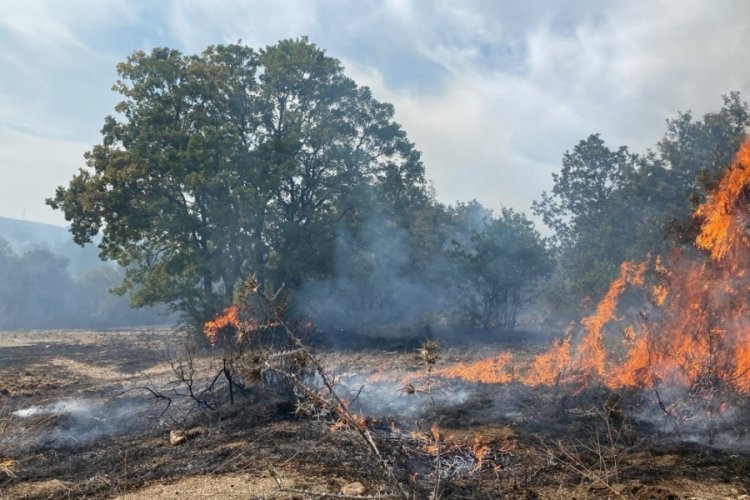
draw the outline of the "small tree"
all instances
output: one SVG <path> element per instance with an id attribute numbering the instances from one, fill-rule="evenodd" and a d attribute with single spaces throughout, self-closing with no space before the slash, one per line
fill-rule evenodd
<path id="1" fill-rule="evenodd" d="M 459 312 L 467 326 L 481 328 L 486 330 L 495 328 L 504 331 L 511 331 L 515 328 L 519 309 L 539 280 L 549 275 L 552 269 L 552 262 L 544 242 L 529 220 L 523 214 L 515 212 L 511 209 L 503 208 L 499 217 L 489 222 L 482 230 L 473 232 L 467 245 L 454 241 L 454 249 L 448 254 L 454 265 L 455 279 L 458 294 L 457 305 L 461 308 Z"/>

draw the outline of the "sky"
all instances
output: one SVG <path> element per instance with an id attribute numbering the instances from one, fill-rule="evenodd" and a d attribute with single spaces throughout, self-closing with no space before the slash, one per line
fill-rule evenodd
<path id="1" fill-rule="evenodd" d="M 423 155 L 428 176 L 434 184 L 438 200 L 447 203 L 476 199 L 494 210 L 505 205 L 525 212 L 542 191 L 550 189 L 564 152 L 592 133 L 600 133 L 610 148 L 626 145 L 639 153 L 654 145 L 665 132 L 665 120 L 690 109 L 697 115 L 720 108 L 722 95 L 737 89 L 747 101 L 750 97 L 750 2 L 742 0 L 513 1 L 303 0 L 238 1 L 144 0 L 3 0 L 0 4 L 0 216 L 65 226 L 64 217 L 43 204 L 59 185 L 66 185 L 83 163 L 82 154 L 100 141 L 101 124 L 120 99 L 110 88 L 117 78 L 115 66 L 134 51 L 166 46 L 192 55 L 212 44 L 241 42 L 256 48 L 304 35 L 343 63 L 347 74 L 359 84 L 371 87 L 376 98 L 394 104 L 397 120 Z"/>

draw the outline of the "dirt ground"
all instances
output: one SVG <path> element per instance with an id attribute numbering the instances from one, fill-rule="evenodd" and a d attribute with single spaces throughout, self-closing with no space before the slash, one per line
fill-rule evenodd
<path id="1" fill-rule="evenodd" d="M 236 396 L 235 405 L 225 404 L 213 409 L 197 408 L 183 390 L 168 383 L 175 378 L 168 361 L 186 343 L 183 334 L 163 327 L 113 331 L 0 331 L 0 498 L 324 498 L 352 488 L 374 498 L 394 492 L 355 432 L 330 429 L 330 422 L 297 416 L 289 399 L 261 387 Z M 417 341 L 370 342 L 361 347 L 322 348 L 322 358 L 362 400 L 361 408 L 372 416 L 373 433 L 406 490 L 420 498 L 429 498 L 435 484 L 435 461 L 424 447 L 428 426 L 439 424 L 442 448 L 440 498 L 746 498 L 750 485 L 750 454 L 740 446 L 719 448 L 671 437 L 655 426 L 630 422 L 627 418 L 587 411 L 611 395 L 593 392 L 575 395 L 488 384 L 462 385 L 441 381 L 433 394 L 415 400 L 394 392 L 394 380 L 419 374 L 413 363 Z M 441 362 L 466 361 L 507 349 L 526 357 L 544 348 L 548 339 L 528 336 L 525 341 L 446 347 Z M 197 353 L 199 369 L 210 372 L 214 365 L 210 353 Z M 144 388 L 170 389 L 173 399 L 171 406 Z M 484 465 L 476 465 L 476 442 L 487 450 Z M 178 445 L 170 444 L 170 431 L 176 431 L 187 438 Z M 271 473 L 275 470 L 284 492 Z"/>

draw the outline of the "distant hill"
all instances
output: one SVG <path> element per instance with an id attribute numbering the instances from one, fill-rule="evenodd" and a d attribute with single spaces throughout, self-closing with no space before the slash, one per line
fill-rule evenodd
<path id="1" fill-rule="evenodd" d="M 53 225 L 8 218 L 0 217 L 0 237 L 6 240 L 18 251 L 23 248 L 31 247 L 41 243 L 46 244 L 62 242 L 62 241 L 71 240 L 67 228 Z"/>
<path id="2" fill-rule="evenodd" d="M 52 225 L 9 218 L 0 217 L 0 237 L 8 242 L 15 253 L 20 255 L 30 250 L 41 248 L 49 250 L 70 260 L 69 270 L 71 274 L 75 275 L 92 268 L 101 266 L 102 262 L 98 257 L 98 251 L 95 245 L 88 245 L 81 247 L 74 243 L 71 235 L 66 227 Z"/>

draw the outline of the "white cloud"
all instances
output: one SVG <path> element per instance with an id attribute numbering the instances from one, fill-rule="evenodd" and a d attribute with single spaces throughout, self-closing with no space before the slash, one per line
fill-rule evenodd
<path id="1" fill-rule="evenodd" d="M 297 37 L 308 33 L 314 29 L 317 18 L 317 8 L 315 2 L 284 0 L 277 0 L 273 2 L 231 0 L 220 2 L 207 2 L 199 0 L 172 0 L 168 23 L 184 51 L 196 53 L 202 51 L 208 44 L 225 43 L 233 43 L 240 39 L 249 46 L 259 47 L 274 43 L 281 38 Z"/>
<path id="2" fill-rule="evenodd" d="M 5 0 L 0 6 L 0 33 L 5 33 L 6 41 L 13 50 L 5 50 L 4 54 L 19 53 L 30 57 L 25 61 L 24 66 L 31 66 L 44 62 L 62 65 L 81 57 L 96 57 L 100 48 L 93 38 L 97 31 L 105 29 L 115 23 L 122 24 L 136 20 L 138 11 L 135 4 L 122 0 L 82 0 L 61 2 L 52 0 L 36 0 L 32 2 L 21 0 Z"/>
<path id="3" fill-rule="evenodd" d="M 172 46 L 191 54 L 210 44 L 242 40 L 258 48 L 278 40 L 307 34 L 330 54 L 344 60 L 348 71 L 358 82 L 372 86 L 377 98 L 395 104 L 398 119 L 421 151 L 442 200 L 450 202 L 475 197 L 494 209 L 501 203 L 524 210 L 551 182 L 551 172 L 558 167 L 562 153 L 590 133 L 599 132 L 612 147 L 625 143 L 640 151 L 655 143 L 664 131 L 664 120 L 679 110 L 694 109 L 697 115 L 719 107 L 721 93 L 736 89 L 750 96 L 750 1 L 619 1 L 613 2 L 540 0 L 527 2 L 398 0 L 351 2 L 335 0 L 269 2 L 174 0 L 170 3 L 124 0 L 35 1 L 6 0 L 0 4 L 0 64 L 5 78 L 0 79 L 0 173 L 12 181 L 2 185 L 11 202 L 0 199 L 0 215 L 17 215 L 19 204 L 40 198 L 31 191 L 49 176 L 51 188 L 69 178 L 80 164 L 80 154 L 96 140 L 103 116 L 111 112 L 114 99 L 108 87 L 115 78 L 113 66 L 133 50 L 158 45 Z"/>
<path id="4" fill-rule="evenodd" d="M 601 132 L 612 148 L 625 143 L 640 151 L 654 144 L 664 132 L 664 120 L 680 109 L 692 108 L 699 114 L 719 107 L 719 95 L 735 88 L 749 94 L 750 61 L 744 47 L 750 42 L 746 20 L 750 18 L 750 3 L 737 3 L 720 6 L 705 2 L 677 5 L 667 2 L 610 2 L 608 10 L 561 31 L 549 22 L 529 24 L 520 41 L 515 35 L 506 37 L 494 17 L 457 13 L 455 7 L 442 13 L 451 19 L 421 18 L 415 41 L 420 53 L 445 67 L 448 74 L 437 93 L 390 88 L 378 69 L 348 62 L 355 79 L 373 87 L 378 98 L 395 103 L 398 118 L 423 152 L 430 176 L 434 177 L 439 197 L 446 201 L 474 197 L 495 208 L 501 203 L 524 209 L 551 183 L 551 171 L 556 168 L 564 151 L 591 133 Z M 508 39 L 512 46 L 523 45 L 523 59 L 512 72 L 503 67 L 488 67 L 477 51 L 481 43 L 503 45 Z M 443 22 L 455 27 L 449 40 L 438 30 Z"/>

